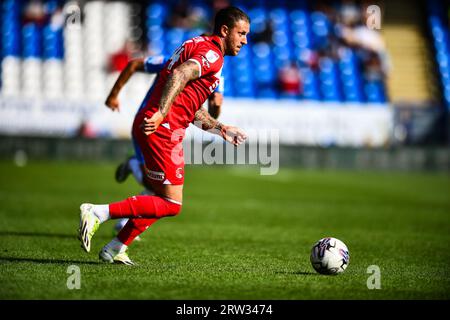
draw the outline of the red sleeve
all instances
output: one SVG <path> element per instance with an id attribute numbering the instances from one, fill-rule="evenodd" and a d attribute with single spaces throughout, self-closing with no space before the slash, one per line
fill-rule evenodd
<path id="1" fill-rule="evenodd" d="M 215 50 L 208 48 L 202 48 L 195 51 L 191 57 L 187 60 L 192 60 L 196 62 L 199 66 L 200 70 L 200 77 L 210 74 L 215 74 L 221 70 L 223 64 L 222 62 L 223 58 Z"/>

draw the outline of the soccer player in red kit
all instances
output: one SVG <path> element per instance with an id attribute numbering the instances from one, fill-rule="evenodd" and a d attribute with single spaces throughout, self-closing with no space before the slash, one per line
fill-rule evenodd
<path id="1" fill-rule="evenodd" d="M 184 176 L 184 163 L 182 143 L 186 129 L 191 122 L 201 123 L 202 129 L 220 135 L 228 142 L 238 145 L 245 141 L 246 135 L 241 129 L 223 124 L 216 120 L 201 106 L 218 85 L 225 55 L 236 56 L 246 43 L 250 27 L 250 19 L 244 12 L 234 6 L 219 10 L 215 17 L 213 36 L 207 37 L 196 37 L 185 42 L 177 49 L 158 76 L 155 86 L 148 96 L 147 105 L 138 112 L 133 124 L 133 135 L 140 147 L 145 160 L 145 171 L 144 184 L 149 186 L 157 195 L 143 195 L 133 196 L 122 201 L 104 205 L 85 203 L 81 205 L 80 223 L 78 237 L 84 250 L 90 252 L 92 237 L 102 223 L 110 219 L 130 218 L 128 222 L 115 238 L 100 250 L 99 256 L 101 260 L 112 263 L 133 264 L 126 252 L 129 244 L 152 224 L 160 218 L 177 215 L 181 211 Z"/>
<path id="2" fill-rule="evenodd" d="M 112 88 L 104 104 L 113 111 L 119 111 L 120 107 L 118 96 L 121 90 L 132 76 L 136 72 L 145 72 L 149 74 L 157 74 L 163 69 L 170 57 L 157 55 L 147 57 L 146 59 L 138 58 L 130 60 L 120 74 Z M 145 173 L 144 166 L 144 158 L 137 142 L 132 134 L 132 142 L 134 150 L 134 155 L 128 158 L 117 167 L 115 174 L 116 181 L 120 183 L 125 181 L 131 172 L 138 184 L 143 185 L 143 178 Z M 208 97 L 208 112 L 213 118 L 217 119 L 220 114 L 223 98 L 222 93 L 224 89 L 223 77 L 221 77 L 220 84 L 212 94 Z M 118 232 L 123 228 L 129 219 L 125 218 L 119 219 L 113 228 Z M 149 96 L 152 91 L 152 85 L 140 106 L 138 111 L 142 108 L 146 107 Z M 148 189 L 148 184 L 140 195 L 153 195 L 153 191 Z M 136 237 L 135 240 L 140 240 L 140 237 Z M 201 35 L 206 37 L 206 34 Z"/>

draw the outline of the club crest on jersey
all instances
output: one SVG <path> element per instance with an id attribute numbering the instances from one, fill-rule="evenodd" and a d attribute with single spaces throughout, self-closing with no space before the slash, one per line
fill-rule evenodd
<path id="1" fill-rule="evenodd" d="M 177 168 L 176 171 L 176 176 L 178 179 L 182 179 L 183 177 L 183 168 Z"/>
<path id="2" fill-rule="evenodd" d="M 219 54 L 218 54 L 214 51 L 213 50 L 209 50 L 206 54 L 206 57 L 209 62 L 212 63 L 216 62 L 219 58 Z"/>

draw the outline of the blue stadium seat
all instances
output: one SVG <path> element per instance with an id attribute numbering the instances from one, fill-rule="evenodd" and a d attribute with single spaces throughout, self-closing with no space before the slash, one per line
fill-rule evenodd
<path id="1" fill-rule="evenodd" d="M 251 20 L 251 30 L 253 34 L 261 32 L 266 28 L 267 14 L 266 10 L 264 8 L 260 7 L 256 7 L 248 11 L 248 14 Z"/>
<path id="2" fill-rule="evenodd" d="M 180 28 L 173 28 L 168 30 L 165 34 L 165 47 L 164 49 L 165 55 L 171 55 L 181 44 L 185 39 L 185 30 Z"/>
<path id="3" fill-rule="evenodd" d="M 20 2 L 16 0 L 3 0 L 2 3 L 2 10 L 5 12 L 11 12 L 18 13 L 20 10 Z"/>
<path id="4" fill-rule="evenodd" d="M 301 25 L 306 24 L 308 17 L 307 12 L 304 10 L 295 10 L 290 13 L 290 17 L 291 21 L 294 25 Z"/>
<path id="5" fill-rule="evenodd" d="M 320 12 L 313 12 L 311 15 L 311 21 L 312 39 L 313 47 L 319 49 L 327 47 L 329 42 L 328 37 L 330 31 L 329 28 L 329 22 L 327 18 L 324 13 Z"/>
<path id="6" fill-rule="evenodd" d="M 11 24 L 5 25 L 5 23 L 3 24 L 1 41 L 2 49 L 2 56 L 8 56 L 10 55 L 15 56 L 20 56 L 20 45 L 21 41 L 20 30 L 18 26 Z"/>
<path id="7" fill-rule="evenodd" d="M 149 44 L 149 49 L 152 55 L 160 55 L 165 53 L 165 42 L 162 40 L 152 40 Z M 171 54 L 170 52 L 169 55 Z"/>
<path id="8" fill-rule="evenodd" d="M 303 92 L 302 96 L 304 99 L 311 100 L 319 100 L 320 96 L 318 88 L 318 80 L 317 76 L 311 69 L 307 68 L 302 68 L 300 72 L 303 80 Z"/>
<path id="9" fill-rule="evenodd" d="M 202 29 L 192 29 L 187 31 L 184 36 L 184 41 L 188 40 L 201 35 L 206 31 Z"/>
<path id="10" fill-rule="evenodd" d="M 275 29 L 282 28 L 286 27 L 284 26 L 289 26 L 289 20 L 288 12 L 285 8 L 277 7 L 277 8 L 270 10 L 269 15 L 271 21 Z"/>
<path id="11" fill-rule="evenodd" d="M 32 57 L 39 58 L 41 55 L 41 32 L 40 27 L 33 23 L 29 23 L 24 25 L 22 29 L 22 36 L 23 42 L 22 54 L 24 58 L 28 58 Z"/>
<path id="12" fill-rule="evenodd" d="M 444 97 L 445 101 L 449 107 L 450 109 L 450 90 L 445 90 L 444 93 Z"/>
<path id="13" fill-rule="evenodd" d="M 59 59 L 63 59 L 63 40 L 62 29 L 55 30 L 48 24 L 43 30 L 43 57 L 46 59 L 53 59 L 51 58 Z"/>
<path id="14" fill-rule="evenodd" d="M 340 85 L 339 77 L 338 72 L 336 65 L 331 58 L 324 57 L 320 59 L 319 66 L 320 72 L 319 70 L 320 85 L 322 96 L 325 101 L 337 101 L 341 100 Z"/>
<path id="15" fill-rule="evenodd" d="M 257 93 L 257 97 L 259 98 L 270 99 L 274 99 L 278 98 L 278 94 L 275 88 L 271 87 L 261 87 L 263 88 L 258 88 Z"/>
<path id="16" fill-rule="evenodd" d="M 224 79 L 224 90 L 223 94 L 226 96 L 234 96 L 234 90 L 232 78 L 232 68 L 231 61 L 229 61 L 228 57 L 225 57 L 224 66 L 222 71 L 222 75 Z"/>
<path id="17" fill-rule="evenodd" d="M 268 58 L 270 55 L 270 48 L 269 44 L 262 42 L 254 45 L 253 46 L 253 50 L 254 58 L 259 59 Z"/>
<path id="18" fill-rule="evenodd" d="M 384 103 L 386 99 L 384 92 L 383 84 L 381 82 L 377 81 L 370 81 L 372 82 L 367 82 L 364 86 L 364 90 L 367 97 L 367 102 L 376 103 Z"/>
<path id="19" fill-rule="evenodd" d="M 354 53 L 351 49 L 347 48 L 341 50 L 341 60 L 338 62 L 340 74 L 340 81 L 341 79 L 343 97 L 344 101 L 357 102 L 363 102 L 363 96 L 361 90 L 359 71 L 357 65 L 356 57 Z"/>
<path id="20" fill-rule="evenodd" d="M 272 40 L 275 46 L 286 47 L 290 45 L 290 40 L 286 34 L 285 32 L 280 31 L 276 31 L 273 33 Z"/>
<path id="21" fill-rule="evenodd" d="M 147 16 L 146 23 L 147 27 L 152 26 L 162 26 L 165 21 L 167 14 L 167 9 L 165 5 L 161 3 L 153 3 L 149 5 L 148 6 L 146 12 L 146 18 Z"/>
<path id="22" fill-rule="evenodd" d="M 448 67 L 449 63 L 449 57 L 447 52 L 441 52 L 443 51 L 436 53 L 436 60 L 438 64 L 438 66 L 444 68 Z"/>
<path id="23" fill-rule="evenodd" d="M 428 23 L 433 39 L 435 50 L 435 60 L 438 66 L 439 74 L 441 82 L 441 86 L 443 93 L 443 99 L 450 109 L 449 86 L 450 55 L 449 34 L 447 17 L 447 13 L 449 9 L 448 2 L 444 5 L 445 1 L 431 0 L 427 1 L 428 17 Z"/>
<path id="24" fill-rule="evenodd" d="M 291 61 L 293 57 L 293 51 L 291 46 L 286 47 L 276 46 L 273 49 L 273 55 L 275 59 L 275 67 L 279 69 Z"/>
<path id="25" fill-rule="evenodd" d="M 21 39 L 22 37 L 21 32 L 19 11 L 20 9 L 17 1 L 8 0 L 3 2 L 0 13 L 1 27 L 1 38 L 0 36 L 1 44 L 0 42 L 1 49 L 0 56 L 21 56 Z"/>
<path id="26" fill-rule="evenodd" d="M 255 92 L 254 87 L 252 81 L 247 81 L 243 82 L 237 82 L 235 85 L 234 89 L 235 95 L 236 97 L 249 98 L 254 98 L 255 96 Z"/>
<path id="27" fill-rule="evenodd" d="M 148 41 L 162 41 L 164 36 L 164 30 L 162 27 L 158 26 L 150 26 L 147 30 L 147 37 Z"/>
<path id="28" fill-rule="evenodd" d="M 250 55 L 251 50 L 252 52 L 252 44 L 243 47 L 240 52 L 238 56 L 234 57 L 226 57 L 225 65 L 230 66 L 230 79 L 225 81 L 225 86 L 233 85 L 229 91 L 236 97 L 254 97 L 255 95 L 253 72 L 252 73 L 253 68 L 252 61 Z"/>
<path id="29" fill-rule="evenodd" d="M 311 43 L 309 34 L 305 32 L 301 32 L 297 31 L 298 32 L 293 33 L 293 42 L 295 47 L 298 48 L 302 49 L 309 48 L 311 47 Z"/>
<path id="30" fill-rule="evenodd" d="M 254 68 L 254 78 L 257 84 L 262 84 L 260 83 L 267 84 L 271 84 L 275 82 L 276 80 L 276 73 L 274 68 L 269 64 L 263 64 L 265 65 L 260 65 Z"/>

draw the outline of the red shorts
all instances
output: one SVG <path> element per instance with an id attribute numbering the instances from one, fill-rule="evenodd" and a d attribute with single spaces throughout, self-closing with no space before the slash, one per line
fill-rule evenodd
<path id="1" fill-rule="evenodd" d="M 148 112 L 140 112 L 135 118 L 133 125 L 133 136 L 137 141 L 144 157 L 145 167 L 145 177 L 150 181 L 163 184 L 180 185 L 184 184 L 184 156 L 182 143 L 186 129 L 182 128 L 173 130 L 170 125 L 170 121 L 164 120 L 153 134 L 147 136 L 142 132 L 141 125 L 145 117 L 150 118 L 152 113 Z"/>

